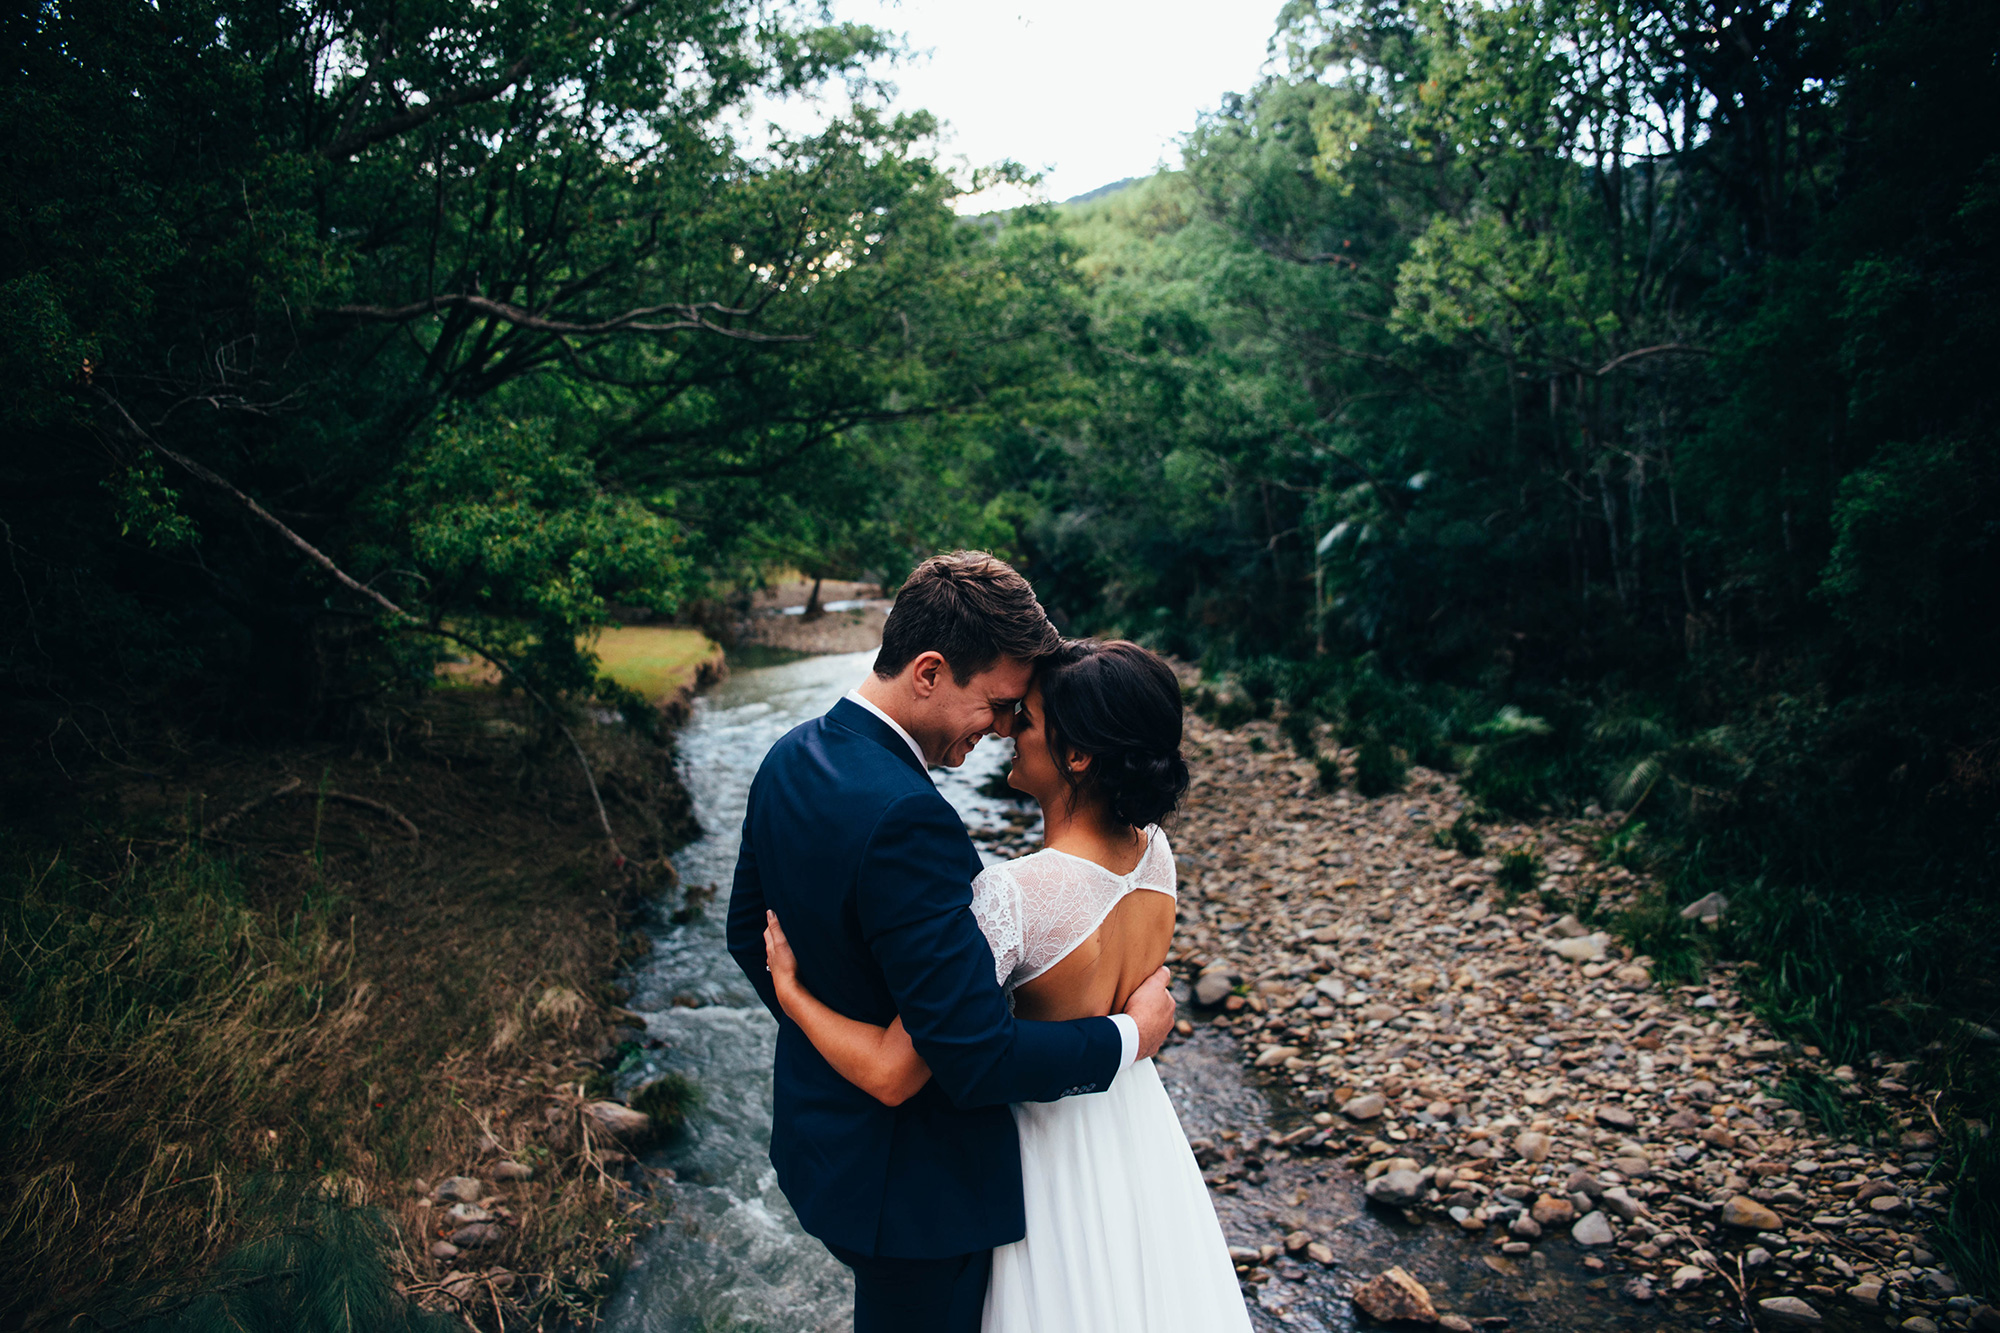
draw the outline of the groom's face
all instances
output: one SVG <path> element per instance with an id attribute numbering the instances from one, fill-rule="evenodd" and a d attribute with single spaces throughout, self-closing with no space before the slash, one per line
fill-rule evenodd
<path id="1" fill-rule="evenodd" d="M 990 734 L 1006 735 L 1015 712 L 1033 680 L 1033 668 L 1027 663 L 1003 657 L 986 671 L 974 675 L 960 686 L 940 656 L 925 654 L 935 662 L 917 661 L 921 726 L 909 728 L 931 764 L 954 768 L 962 764 L 979 740 Z"/>

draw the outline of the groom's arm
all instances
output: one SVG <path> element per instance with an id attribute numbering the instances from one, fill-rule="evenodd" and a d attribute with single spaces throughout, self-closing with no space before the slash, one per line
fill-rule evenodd
<path id="1" fill-rule="evenodd" d="M 781 1017 L 781 1011 L 767 963 L 764 942 L 766 901 L 754 851 L 749 818 L 746 814 L 726 923 L 726 941 L 728 950 L 774 1017 Z"/>
<path id="2" fill-rule="evenodd" d="M 865 887 L 859 905 L 862 931 L 882 971 L 908 1033 L 942 1091 L 958 1106 L 967 1107 L 1022 1101 L 1051 1101 L 1074 1093 L 1103 1091 L 1118 1073 L 1127 1055 L 1118 1025 L 1106 1017 L 1056 1023 L 1015 1020 L 995 979 L 992 953 L 969 908 L 970 885 L 960 877 L 964 863 L 964 831 L 954 812 L 935 799 L 918 795 L 892 806 L 874 832 L 858 878 Z"/>

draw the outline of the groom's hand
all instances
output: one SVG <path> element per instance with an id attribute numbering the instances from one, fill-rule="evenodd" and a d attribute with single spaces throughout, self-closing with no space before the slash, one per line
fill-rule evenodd
<path id="1" fill-rule="evenodd" d="M 1139 1032 L 1139 1059 L 1151 1058 L 1159 1051 L 1176 1018 L 1176 1006 L 1168 991 L 1171 974 L 1169 968 L 1163 966 L 1131 995 L 1123 1011 L 1134 1020 Z"/>

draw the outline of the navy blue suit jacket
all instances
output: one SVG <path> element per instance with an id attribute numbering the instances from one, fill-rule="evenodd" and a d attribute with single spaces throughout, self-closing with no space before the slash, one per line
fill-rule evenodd
<path id="1" fill-rule="evenodd" d="M 982 866 L 962 823 L 903 740 L 879 718 L 848 699 L 792 731 L 772 747 L 751 788 L 727 923 L 728 947 L 779 1022 L 771 1157 L 781 1186 L 809 1234 L 863 1255 L 923 1259 L 966 1254 L 1020 1240 L 1025 1230 L 1018 1142 L 1008 1104 L 1104 1090 L 1117 1074 L 1123 1048 L 1115 1024 L 1102 1017 L 1062 1023 L 1015 1021 L 994 976 L 993 956 L 970 910 L 970 884 Z M 762 941 L 766 907 L 777 912 L 797 957 L 802 983 L 836 1012 L 884 1026 L 898 1014 L 934 1077 L 919 1093 L 895 1109 L 882 1104 L 836 1073 L 778 1008 Z"/>

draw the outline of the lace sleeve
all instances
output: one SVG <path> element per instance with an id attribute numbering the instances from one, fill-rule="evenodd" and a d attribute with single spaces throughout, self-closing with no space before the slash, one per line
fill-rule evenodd
<path id="1" fill-rule="evenodd" d="M 1004 989 L 1023 960 L 1024 938 L 1018 886 L 1006 866 L 995 866 L 985 869 L 973 882 L 971 907 L 980 929 L 987 939 L 995 960 L 996 982 Z"/>

